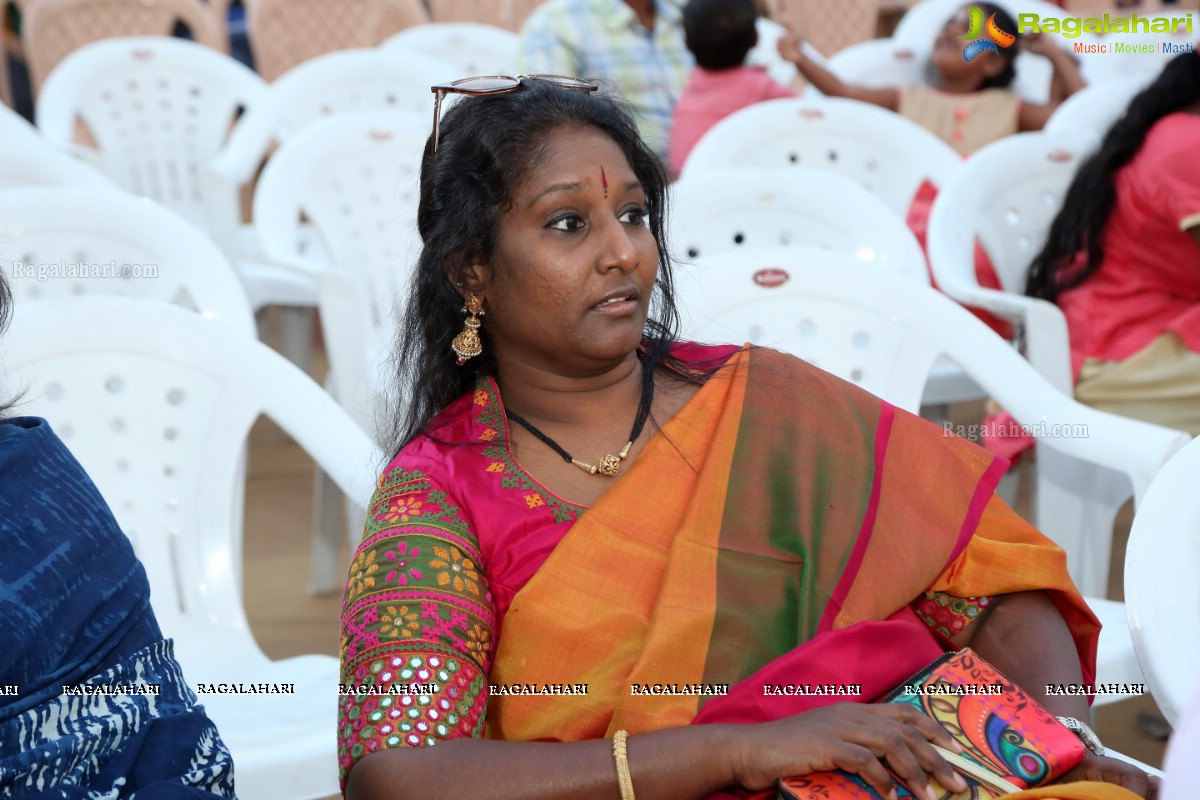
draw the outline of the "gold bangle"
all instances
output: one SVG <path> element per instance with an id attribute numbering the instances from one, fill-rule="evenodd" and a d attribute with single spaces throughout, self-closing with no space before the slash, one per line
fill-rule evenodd
<path id="1" fill-rule="evenodd" d="M 616 767 L 621 800 L 635 800 L 635 794 L 629 768 L 627 753 L 627 742 L 628 734 L 624 729 L 617 731 L 613 737 L 613 755 Z"/>

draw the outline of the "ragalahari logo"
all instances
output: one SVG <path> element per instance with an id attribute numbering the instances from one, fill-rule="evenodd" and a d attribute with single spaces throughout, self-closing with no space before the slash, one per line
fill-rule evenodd
<path id="1" fill-rule="evenodd" d="M 983 9 L 972 5 L 968 10 L 969 18 L 969 26 L 967 34 L 963 36 L 961 40 L 972 40 L 963 49 L 964 60 L 969 63 L 981 53 L 990 51 L 999 55 L 999 48 L 1008 48 L 1016 42 L 1016 36 L 1001 29 L 996 22 L 995 13 L 988 17 L 985 25 Z"/>

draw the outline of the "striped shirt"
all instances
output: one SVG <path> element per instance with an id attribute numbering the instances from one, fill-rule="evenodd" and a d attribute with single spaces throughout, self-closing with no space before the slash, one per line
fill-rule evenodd
<path id="1" fill-rule="evenodd" d="M 521 32 L 518 68 L 521 73 L 550 73 L 592 79 L 624 96 L 636 117 L 642 137 L 653 150 L 665 157 L 674 107 L 694 62 L 685 45 L 680 5 L 674 0 L 655 0 L 654 29 L 648 31 L 624 0 L 546 0 L 527 20 Z"/>

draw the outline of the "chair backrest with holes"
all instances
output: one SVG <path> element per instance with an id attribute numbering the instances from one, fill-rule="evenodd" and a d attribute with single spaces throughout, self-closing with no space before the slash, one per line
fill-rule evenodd
<path id="1" fill-rule="evenodd" d="M 1082 462 L 1115 471 L 1132 483 L 1138 502 L 1161 467 L 1188 439 L 1186 434 L 1088 408 L 1056 389 L 1009 345 L 965 309 L 929 287 L 879 271 L 835 253 L 799 248 L 777 248 L 765 251 L 742 250 L 702 260 L 678 271 L 677 285 L 685 338 L 713 342 L 750 342 L 790 352 L 911 412 L 918 410 L 924 385 L 936 359 L 944 355 L 956 363 L 1038 438 L 1039 453 L 1045 447 L 1073 470 Z M 1073 576 L 1101 547 L 1106 575 L 1109 544 L 1104 528 L 1098 527 L 1079 539 L 1076 519 L 1058 519 L 1039 504 L 1037 515 L 1045 532 L 1065 547 Z M 1075 491 L 1071 502 L 1089 499 L 1087 487 L 1063 487 Z"/>
<path id="2" fill-rule="evenodd" d="M 151 201 L 113 189 L 86 186 L 24 187 L 0 191 L 0 254 L 12 267 L 6 275 L 17 306 L 32 301 L 81 295 L 121 295 L 181 305 L 228 326 L 249 339 L 256 335 L 249 304 L 236 271 L 214 243 L 179 217 Z"/>
<path id="3" fill-rule="evenodd" d="M 819 247 L 873 263 L 924 283 L 929 282 L 925 259 L 918 243 L 903 221 L 872 194 L 844 177 L 812 169 L 775 170 L 746 168 L 688 174 L 672 186 L 669 242 L 679 258 L 690 260 L 715 255 L 729 250 L 786 245 Z"/>
<path id="4" fill-rule="evenodd" d="M 147 568 L 156 616 L 167 633 L 191 622 L 220 629 L 234 636 L 249 637 L 241 601 L 241 536 L 240 509 L 241 453 L 249 428 L 264 413 L 294 438 L 355 502 L 365 505 L 371 493 L 378 455 L 365 435 L 317 384 L 265 345 L 175 306 L 132 299 L 96 296 L 16 304 L 12 327 L 0 343 L 0 363 L 5 371 L 4 385 L 25 387 L 21 412 L 45 417 L 92 477 Z"/>
<path id="5" fill-rule="evenodd" d="M 748 107 L 724 119 L 705 134 L 691 152 L 682 170 L 685 178 L 696 172 L 731 167 L 767 167 L 775 169 L 799 166 L 837 173 L 866 187 L 903 219 L 918 189 L 927 181 L 940 188 L 961 166 L 961 158 L 938 137 L 890 111 L 852 100 L 828 98 L 814 104 L 798 99 L 773 100 Z"/>
<path id="6" fill-rule="evenodd" d="M 37 125 L 49 141 L 60 148 L 80 150 L 74 145 L 78 120 L 87 128 L 98 146 L 91 160 L 128 191 L 150 197 L 196 223 L 205 222 L 200 170 L 220 149 L 238 112 L 260 101 L 267 87 L 254 73 L 230 57 L 189 41 L 163 37 L 114 39 L 89 45 L 64 60 L 45 83 L 37 108 Z"/>
<path id="7" fill-rule="evenodd" d="M 324 118 L 344 113 L 364 113 L 388 111 L 418 113 L 431 119 L 432 103 L 431 85 L 458 78 L 453 65 L 420 53 L 400 53 L 378 49 L 343 50 L 317 57 L 298 66 L 275 81 L 261 106 L 250 111 L 235 130 L 231 147 L 235 146 L 243 128 L 249 133 L 257 131 L 280 142 L 307 126 Z"/>
<path id="8" fill-rule="evenodd" d="M 516 68 L 519 38 L 512 31 L 491 25 L 468 22 L 437 22 L 409 28 L 391 37 L 380 46 L 383 50 L 399 54 L 417 53 L 442 60 L 452 65 L 460 76 L 489 75 L 514 75 Z"/>
<path id="9" fill-rule="evenodd" d="M 430 123 L 427 116 L 380 112 L 373 114 L 346 114 L 317 122 L 286 141 L 272 157 L 261 175 L 253 200 L 257 234 L 268 257 L 282 260 L 311 257 L 298 248 L 306 241 L 300 215 L 332 261 L 318 279 L 318 303 L 330 362 L 333 393 L 363 426 L 374 431 L 377 408 L 373 386 L 380 354 L 386 352 L 397 326 L 398 307 L 420 248 L 416 225 L 420 162 Z"/>
<path id="10" fill-rule="evenodd" d="M 438 22 L 471 22 L 492 25 L 514 31 L 519 31 L 525 20 L 543 0 L 493 0 L 487 3 L 481 3 L 476 0 L 429 0 L 428 4 L 433 21 Z"/>
<path id="11" fill-rule="evenodd" d="M 1134 518 L 1125 559 L 1124 592 L 1136 654 L 1157 705 L 1171 724 L 1177 724 L 1187 707 L 1196 684 L 1195 664 L 1200 657 L 1200 585 L 1195 578 L 1200 569 L 1200 495 L 1195 490 L 1196 476 L 1200 471 L 1200 439 L 1194 440 L 1180 452 L 1157 475 Z"/>
<path id="12" fill-rule="evenodd" d="M 227 45 L 222 36 L 223 27 L 211 5 L 201 0 L 158 0 L 149 3 L 142 0 L 39 0 L 29 4 L 25 14 L 23 36 L 31 80 L 35 93 L 57 65 L 72 52 L 93 42 L 116 37 L 171 36 L 180 22 L 191 32 L 193 40 L 210 48 L 227 52 Z"/>
<path id="13" fill-rule="evenodd" d="M 36 135 L 22 132 L 6 132 L 0 129 L 0 190 L 36 186 L 93 186 L 119 191 L 117 184 L 101 172 L 83 161 L 60 151 Z"/>
<path id="14" fill-rule="evenodd" d="M 1088 136 L 1103 135 L 1127 110 L 1131 100 L 1151 83 L 1156 77 L 1156 73 L 1141 73 L 1111 78 L 1100 84 L 1090 85 L 1067 98 L 1052 114 L 1043 130 L 1050 133 L 1065 131 L 1083 131 Z"/>
<path id="15" fill-rule="evenodd" d="M 380 112 L 373 114 L 347 114 L 317 122 L 284 142 L 265 167 L 256 190 L 253 209 L 259 235 L 268 256 L 305 257 L 297 248 L 301 237 L 301 214 L 306 218 L 337 268 L 359 276 L 368 283 L 375 307 L 371 309 L 371 324 L 391 326 L 390 302 L 404 290 L 410 264 L 416 258 L 416 212 L 418 200 L 420 163 L 430 124 L 427 116 Z"/>
<path id="16" fill-rule="evenodd" d="M 318 56 L 345 49 L 374 47 L 402 29 L 430 21 L 421 0 L 256 0 L 247 6 L 247 27 L 257 70 L 269 82 L 292 69 Z"/>
<path id="17" fill-rule="evenodd" d="M 1078 168 L 1097 143 L 1095 139 L 1081 131 L 1020 133 L 987 146 L 973 155 L 951 182 L 942 188 L 931 213 L 927 246 L 930 264 L 936 280 L 952 297 L 957 284 L 976 285 L 972 254 L 976 237 L 982 244 L 994 266 L 1004 291 L 1022 295 L 1029 265 L 1045 241 L 1048 229 Z"/>

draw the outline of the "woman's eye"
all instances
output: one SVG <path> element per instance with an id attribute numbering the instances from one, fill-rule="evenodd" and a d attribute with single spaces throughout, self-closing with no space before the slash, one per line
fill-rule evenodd
<path id="1" fill-rule="evenodd" d="M 562 216 L 549 223 L 548 227 L 552 229 L 567 232 L 576 232 L 583 228 L 583 219 L 576 214 Z"/>
<path id="2" fill-rule="evenodd" d="M 620 221 L 627 224 L 638 225 L 644 225 L 646 221 L 646 214 L 645 210 L 639 207 L 635 207 L 627 210 L 619 217 Z"/>

